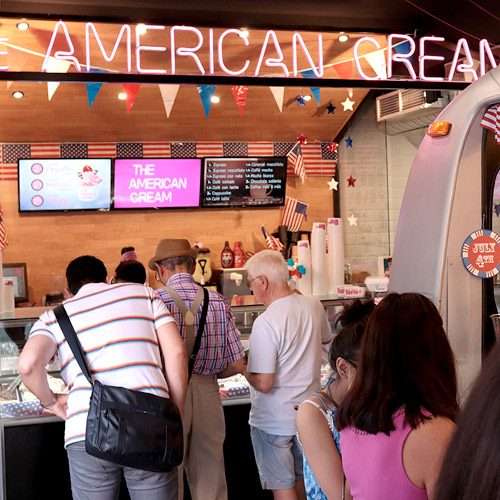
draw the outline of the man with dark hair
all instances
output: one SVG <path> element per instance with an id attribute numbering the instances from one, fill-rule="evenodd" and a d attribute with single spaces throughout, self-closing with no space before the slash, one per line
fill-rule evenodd
<path id="1" fill-rule="evenodd" d="M 100 260 L 91 256 L 82 256 L 72 261 L 67 267 L 66 274 L 71 297 L 63 302 L 84 351 L 87 363 L 93 376 L 104 384 L 139 390 L 172 399 L 183 413 L 187 384 L 187 363 L 184 345 L 171 314 L 152 289 L 140 284 L 125 284 L 107 285 L 107 270 Z M 177 468 L 168 473 L 154 473 L 117 465 L 89 455 L 85 450 L 85 434 L 91 388 L 73 355 L 53 312 L 49 311 L 44 313 L 34 325 L 19 360 L 19 372 L 26 387 L 38 397 L 43 407 L 65 420 L 65 441 L 69 462 L 73 499 L 78 500 L 116 500 L 119 496 L 120 483 L 123 474 L 132 498 L 152 500 L 177 500 Z M 45 367 L 57 353 L 61 364 L 61 375 L 69 389 L 69 395 L 54 394 L 49 387 Z"/>
<path id="2" fill-rule="evenodd" d="M 227 500 L 227 495 L 223 451 L 223 444 L 225 437 L 225 425 L 217 378 L 229 376 L 243 371 L 245 366 L 244 352 L 234 321 L 230 305 L 226 299 L 215 291 L 209 290 L 208 314 L 200 346 L 188 387 L 183 424 L 184 428 L 185 448 L 184 466 L 193 500 Z M 201 306 L 193 312 L 189 311 L 200 288 L 193 278 L 197 254 L 186 239 L 164 239 L 159 242 L 155 256 L 149 261 L 149 268 L 155 271 L 158 281 L 170 288 L 168 292 L 158 288 L 157 293 L 168 307 L 175 319 L 188 349 L 191 344 L 186 335 L 189 326 L 196 336 L 201 315 Z M 179 473 L 179 490 L 182 491 L 183 477 Z M 185 318 L 180 310 L 188 308 Z"/>

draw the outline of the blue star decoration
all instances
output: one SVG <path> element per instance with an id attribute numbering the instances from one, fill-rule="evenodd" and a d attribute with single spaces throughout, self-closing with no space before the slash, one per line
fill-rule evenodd
<path id="1" fill-rule="evenodd" d="M 332 105 L 331 101 L 327 107 L 328 113 L 329 114 L 335 114 L 335 111 L 336 107 Z"/>
<path id="2" fill-rule="evenodd" d="M 347 139 L 345 139 L 346 145 L 346 147 L 351 147 L 352 149 L 352 145 L 353 141 L 350 137 L 349 135 Z"/>
<path id="3" fill-rule="evenodd" d="M 301 95 L 297 97 L 296 96 L 297 106 L 305 106 L 306 104 L 304 97 Z"/>

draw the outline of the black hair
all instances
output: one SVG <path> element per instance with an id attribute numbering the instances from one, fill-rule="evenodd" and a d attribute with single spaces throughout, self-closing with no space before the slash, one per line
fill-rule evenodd
<path id="1" fill-rule="evenodd" d="M 88 283 L 97 283 L 106 282 L 107 272 L 105 265 L 101 260 L 93 256 L 85 255 L 72 260 L 68 265 L 66 271 L 66 277 L 69 291 L 74 295 L 79 291 L 82 286 Z"/>
<path id="2" fill-rule="evenodd" d="M 127 252 L 135 251 L 135 248 L 131 246 L 129 247 L 123 247 L 121 250 L 121 255 L 122 255 Z"/>
<path id="3" fill-rule="evenodd" d="M 131 282 L 135 283 L 144 284 L 146 280 L 146 272 L 145 268 L 143 264 L 139 262 L 134 260 L 121 262 L 118 266 L 115 271 L 115 281 L 120 282 Z"/>

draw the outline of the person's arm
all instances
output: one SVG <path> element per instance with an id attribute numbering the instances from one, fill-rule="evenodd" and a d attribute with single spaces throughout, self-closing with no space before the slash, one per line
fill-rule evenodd
<path id="1" fill-rule="evenodd" d="M 187 390 L 188 376 L 188 372 L 187 357 L 183 340 L 178 330 L 175 322 L 170 322 L 158 327 L 157 332 L 161 350 L 164 358 L 165 366 L 165 374 L 170 396 L 179 409 L 182 416 L 184 412 L 184 407 Z"/>
<path id="2" fill-rule="evenodd" d="M 246 378 L 250 385 L 260 392 L 268 393 L 272 388 L 274 384 L 275 374 L 273 373 L 256 373 L 245 371 L 243 374 Z"/>
<path id="3" fill-rule="evenodd" d="M 415 429 L 411 431 L 405 442 L 403 450 L 403 465 L 407 475 L 411 482 L 417 486 L 426 490 L 429 500 L 433 500 L 437 481 L 444 456 L 450 440 L 456 426 L 450 419 L 442 417 L 437 417 L 430 420 L 426 420 Z"/>
<path id="4" fill-rule="evenodd" d="M 330 500 L 340 500 L 342 497 L 342 489 L 343 473 L 341 459 L 336 447 L 332 434 L 325 417 L 316 407 L 306 402 L 299 407 L 296 420 L 299 437 L 303 447 L 304 452 L 314 475 L 326 496 Z"/>
<path id="5" fill-rule="evenodd" d="M 57 350 L 54 341 L 44 335 L 33 335 L 26 343 L 19 358 L 18 368 L 21 378 L 27 389 L 31 392 L 40 400 L 41 404 L 47 407 L 54 404 L 47 410 L 66 420 L 67 406 L 67 394 L 54 394 L 48 385 L 46 366 L 54 356 Z"/>
<path id="6" fill-rule="evenodd" d="M 218 378 L 225 378 L 240 373 L 244 373 L 246 367 L 246 363 L 245 358 L 243 358 L 231 363 L 228 363 L 227 367 L 218 374 Z"/>

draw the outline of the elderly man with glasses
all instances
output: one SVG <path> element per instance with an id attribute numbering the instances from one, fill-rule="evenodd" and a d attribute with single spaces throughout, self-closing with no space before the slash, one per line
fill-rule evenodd
<path id="1" fill-rule="evenodd" d="M 262 488 L 272 490 L 275 500 L 293 500 L 306 498 L 302 470 L 302 451 L 296 437 L 296 406 L 320 388 L 320 378 L 322 345 L 330 342 L 332 335 L 325 311 L 319 300 L 296 293 L 288 286 L 288 268 L 281 254 L 272 250 L 264 250 L 251 257 L 244 266 L 248 272 L 248 284 L 258 301 L 268 308 L 254 322 L 250 339 L 250 352 L 245 375 L 251 387 L 250 431 Z"/>

